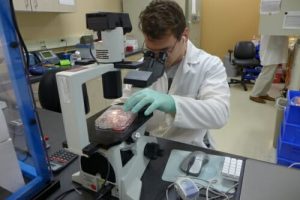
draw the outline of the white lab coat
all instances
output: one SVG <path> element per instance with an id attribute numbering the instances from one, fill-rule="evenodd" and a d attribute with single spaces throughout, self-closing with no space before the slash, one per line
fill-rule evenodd
<path id="1" fill-rule="evenodd" d="M 283 64 L 287 63 L 288 55 L 288 37 L 286 36 L 263 35 L 261 36 L 260 49 L 260 54 L 261 64 L 264 66 L 274 65 Z"/>
<path id="2" fill-rule="evenodd" d="M 203 142 L 203 138 L 209 129 L 217 129 L 223 127 L 227 122 L 229 114 L 229 101 L 230 93 L 227 81 L 227 78 L 224 66 L 220 59 L 207 53 L 202 50 L 198 49 L 188 40 L 188 43 L 186 55 L 179 65 L 171 86 L 168 92 L 168 78 L 166 73 L 150 87 L 155 90 L 163 93 L 169 93 L 174 99 L 176 106 L 176 114 L 170 114 L 159 111 L 154 111 L 154 115 L 147 123 L 147 131 L 154 136 L 204 147 L 207 147 Z M 123 92 L 125 99 L 132 94 L 131 87 L 127 85 Z"/>

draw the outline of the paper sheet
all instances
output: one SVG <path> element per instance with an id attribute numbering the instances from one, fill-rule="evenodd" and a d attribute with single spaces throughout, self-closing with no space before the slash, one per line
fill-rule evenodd
<path id="1" fill-rule="evenodd" d="M 66 5 L 75 5 L 75 0 L 59 0 L 59 4 Z"/>
<path id="2" fill-rule="evenodd" d="M 281 8 L 281 0 L 261 0 L 260 11 L 261 14 L 275 14 L 280 12 Z"/>

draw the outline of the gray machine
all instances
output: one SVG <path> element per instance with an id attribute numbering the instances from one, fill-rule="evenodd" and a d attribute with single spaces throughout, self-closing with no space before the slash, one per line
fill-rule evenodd
<path id="1" fill-rule="evenodd" d="M 160 77 L 164 71 L 164 62 L 167 56 L 163 55 L 158 59 L 153 57 L 149 51 L 145 56 L 144 62 L 140 63 L 132 63 L 124 62 L 124 34 L 131 31 L 131 27 L 129 16 L 123 13 L 90 13 L 86 15 L 87 27 L 97 32 L 98 37 L 94 43 L 94 56 L 99 63 L 93 64 L 57 73 L 56 75 L 61 107 L 66 135 L 69 150 L 81 155 L 81 160 L 80 171 L 76 173 L 72 176 L 73 180 L 85 187 L 96 192 L 105 184 L 107 183 L 113 186 L 112 195 L 120 199 L 129 200 L 137 200 L 140 196 L 142 185 L 141 178 L 149 161 L 149 156 L 145 157 L 145 149 L 152 146 L 157 146 L 156 138 L 145 135 L 145 122 L 151 117 L 146 117 L 140 113 L 131 126 L 121 133 L 117 133 L 113 131 L 100 131 L 95 129 L 95 120 L 104 112 L 99 110 L 93 116 L 87 117 L 90 110 L 88 100 L 85 95 L 85 83 L 90 80 L 102 76 L 103 93 L 105 98 L 117 98 L 122 96 L 120 68 L 139 68 L 139 70 L 133 70 L 125 77 L 124 82 L 129 83 L 137 87 L 146 87 L 150 85 Z"/>

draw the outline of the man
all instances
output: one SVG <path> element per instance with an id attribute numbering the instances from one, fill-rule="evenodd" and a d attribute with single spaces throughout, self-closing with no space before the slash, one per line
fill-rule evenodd
<path id="1" fill-rule="evenodd" d="M 148 115 L 153 112 L 154 116 L 147 122 L 147 130 L 152 135 L 190 144 L 206 147 L 210 144 L 204 141 L 207 137 L 208 129 L 214 129 L 223 127 L 227 123 L 229 112 L 229 101 L 230 93 L 226 78 L 225 69 L 220 59 L 196 48 L 188 39 L 189 33 L 183 12 L 180 6 L 175 2 L 167 0 L 155 0 L 150 3 L 140 15 L 140 22 L 139 26 L 144 35 L 145 40 L 144 45 L 147 49 L 155 53 L 164 52 L 168 54 L 164 75 L 160 78 L 149 88 L 138 91 L 128 98 L 124 105 L 124 110 L 136 113 L 145 105 L 149 105 L 144 114 Z M 125 96 L 131 93 L 132 89 L 128 85 L 124 92 Z M 168 80 L 173 79 L 172 83 Z"/>
<path id="2" fill-rule="evenodd" d="M 272 85 L 273 80 L 278 64 L 283 64 L 287 63 L 288 53 L 288 36 L 278 36 L 262 35 L 260 45 L 260 55 L 261 63 L 263 66 L 262 70 L 259 75 L 255 82 L 250 99 L 251 100 L 258 103 L 266 103 L 266 101 L 264 100 L 275 101 L 275 99 L 267 94 Z"/>

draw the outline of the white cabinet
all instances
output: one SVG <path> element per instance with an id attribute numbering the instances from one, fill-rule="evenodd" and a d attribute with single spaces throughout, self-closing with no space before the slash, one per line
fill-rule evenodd
<path id="1" fill-rule="evenodd" d="M 13 2 L 15 10 L 20 11 L 31 11 L 31 3 L 30 1 L 32 0 L 13 0 Z"/>
<path id="2" fill-rule="evenodd" d="M 20 11 L 47 12 L 74 12 L 76 9 L 76 0 L 13 0 L 15 9 L 16 11 Z"/>
<path id="3" fill-rule="evenodd" d="M 57 1 L 53 2 L 53 7 L 54 11 L 56 10 L 58 12 L 75 12 L 76 10 L 76 0 L 67 0 L 63 1 L 59 0 L 55 0 Z M 44 1 L 48 1 L 46 0 L 41 0 Z M 51 2 L 54 0 L 50 0 Z"/>
<path id="4" fill-rule="evenodd" d="M 58 1 L 46 0 L 31 0 L 31 5 L 32 11 L 46 12 L 50 12 L 55 10 L 53 8 L 54 4 Z"/>

